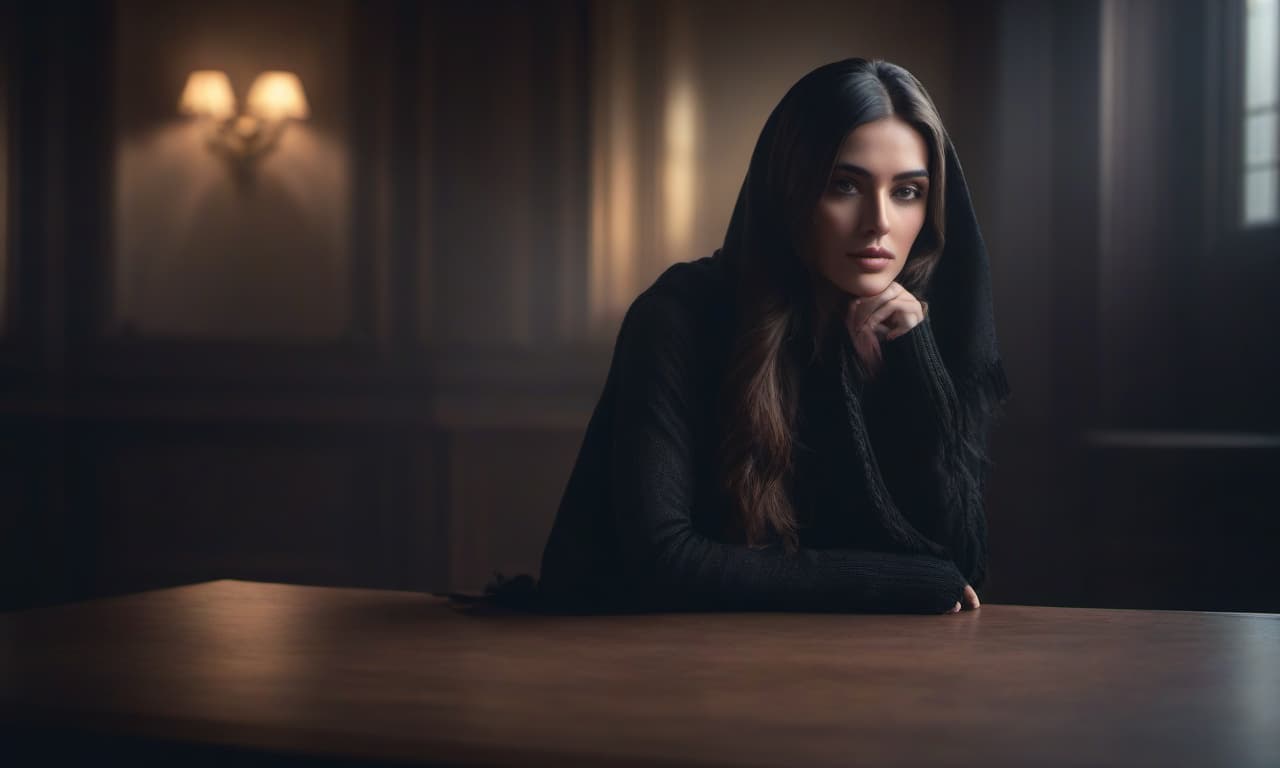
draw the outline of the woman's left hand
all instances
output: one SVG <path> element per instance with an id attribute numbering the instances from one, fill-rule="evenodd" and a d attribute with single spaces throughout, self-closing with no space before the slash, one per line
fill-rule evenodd
<path id="1" fill-rule="evenodd" d="M 921 302 L 896 281 L 878 294 L 867 297 L 859 297 L 849 302 L 846 313 L 845 324 L 863 365 L 873 373 L 878 372 L 882 364 L 880 341 L 896 339 L 923 321 L 928 305 Z"/>

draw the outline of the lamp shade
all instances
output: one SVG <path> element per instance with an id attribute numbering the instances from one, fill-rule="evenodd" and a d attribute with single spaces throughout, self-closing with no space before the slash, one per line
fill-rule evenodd
<path id="1" fill-rule="evenodd" d="M 224 72 L 215 70 L 195 70 L 189 75 L 180 100 L 179 109 L 184 114 L 212 117 L 218 119 L 226 119 L 235 115 L 235 98 L 228 77 Z"/>
<path id="2" fill-rule="evenodd" d="M 262 119 L 276 120 L 286 118 L 303 119 L 309 116 L 309 107 L 299 78 L 293 72 L 277 71 L 261 72 L 252 84 L 247 99 L 247 112 Z"/>

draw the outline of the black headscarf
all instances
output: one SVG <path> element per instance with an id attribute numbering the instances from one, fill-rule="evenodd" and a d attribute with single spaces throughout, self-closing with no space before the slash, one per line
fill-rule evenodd
<path id="1" fill-rule="evenodd" d="M 937 345 L 970 425 L 999 410 L 1011 392 L 999 351 L 995 326 L 988 257 L 961 165 L 950 136 L 943 131 L 944 240 L 942 252 L 924 295 L 916 297 L 926 303 Z M 815 100 L 815 84 L 823 78 L 839 77 L 868 63 L 864 59 L 852 58 L 819 67 L 794 84 L 769 117 L 758 139 L 719 255 L 726 257 L 726 267 L 738 286 L 739 300 L 744 300 L 757 290 L 775 291 L 779 282 L 800 293 L 809 290 L 797 284 L 801 270 L 779 271 L 765 255 L 770 251 L 791 252 L 790 233 L 797 224 L 785 222 L 783 190 L 786 172 L 778 169 L 791 158 L 777 156 L 790 144 L 824 121 L 841 121 L 843 104 L 833 107 Z M 819 157 L 832 157 L 844 133 L 828 131 L 828 136 L 806 142 Z M 801 108 L 823 112 L 819 117 L 797 120 L 787 116 L 797 110 L 788 100 L 801 100 Z"/>
<path id="2" fill-rule="evenodd" d="M 935 339 L 961 401 L 967 408 L 988 414 L 1001 406 L 1011 393 L 997 343 L 987 252 L 956 151 L 949 136 L 945 143 L 946 173 L 945 206 L 946 243 L 926 296 Z"/>

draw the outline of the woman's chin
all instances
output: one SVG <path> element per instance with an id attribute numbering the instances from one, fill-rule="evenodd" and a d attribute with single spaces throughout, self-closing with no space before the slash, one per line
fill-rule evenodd
<path id="1" fill-rule="evenodd" d="M 844 292 L 859 297 L 865 297 L 877 295 L 889 287 L 893 281 L 892 277 L 877 275 L 858 275 L 841 281 L 838 287 Z"/>

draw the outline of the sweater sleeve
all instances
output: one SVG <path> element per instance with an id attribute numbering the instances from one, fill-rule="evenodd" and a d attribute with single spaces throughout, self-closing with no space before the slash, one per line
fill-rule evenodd
<path id="1" fill-rule="evenodd" d="M 938 351 L 928 316 L 902 336 L 881 344 L 885 367 L 881 378 L 872 385 L 871 392 L 877 406 L 867 419 L 887 488 L 905 517 L 926 537 L 945 548 L 971 585 L 977 587 L 985 580 L 987 547 L 986 521 L 983 500 L 986 465 L 985 451 L 990 430 L 989 417 L 976 424 L 965 424 L 954 385 Z"/>
<path id="2" fill-rule="evenodd" d="M 694 420 L 698 387 L 707 385 L 700 371 L 693 310 L 671 296 L 644 293 L 632 306 L 623 321 L 614 358 L 616 390 L 611 467 L 612 504 L 622 553 L 624 582 L 664 609 L 819 610 L 920 613 L 941 613 L 950 609 L 961 596 L 965 579 L 951 560 L 924 555 L 844 549 L 804 549 L 788 554 L 779 548 L 755 549 L 711 539 L 694 529 L 690 510 L 696 493 Z"/>

